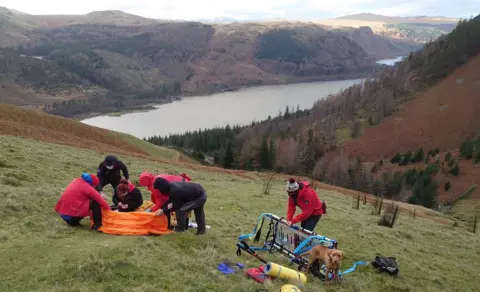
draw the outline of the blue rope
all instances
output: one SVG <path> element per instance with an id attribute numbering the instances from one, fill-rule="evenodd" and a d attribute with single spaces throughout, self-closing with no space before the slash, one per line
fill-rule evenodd
<path id="1" fill-rule="evenodd" d="M 340 277 L 342 275 L 348 274 L 355 271 L 358 265 L 368 265 L 368 262 L 364 261 L 358 261 L 356 262 L 348 269 L 342 272 L 339 272 Z"/>

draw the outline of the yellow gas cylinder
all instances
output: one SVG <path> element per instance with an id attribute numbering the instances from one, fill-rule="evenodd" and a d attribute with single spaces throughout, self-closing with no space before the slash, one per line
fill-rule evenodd
<path id="1" fill-rule="evenodd" d="M 301 290 L 297 287 L 293 285 L 289 284 L 282 286 L 281 291 L 279 292 L 301 292 Z"/>

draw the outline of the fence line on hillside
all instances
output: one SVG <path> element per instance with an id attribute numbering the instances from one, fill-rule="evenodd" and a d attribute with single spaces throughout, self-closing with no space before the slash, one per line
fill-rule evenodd
<path id="1" fill-rule="evenodd" d="M 454 227 L 459 227 L 476 234 L 478 227 L 478 215 L 474 216 L 471 221 L 463 221 L 452 219 L 446 219 L 441 217 L 433 216 L 423 213 L 417 208 L 409 209 L 401 207 L 398 202 L 387 200 L 382 197 L 374 197 L 374 199 L 370 200 L 371 208 L 371 215 L 380 216 L 379 224 L 385 226 L 392 228 L 400 214 L 406 214 L 409 218 L 414 219 L 418 217 L 429 219 L 442 224 Z M 367 194 L 362 194 L 360 191 L 355 194 L 346 194 L 352 197 L 352 209 L 360 209 L 360 201 L 362 201 L 365 206 L 367 203 Z"/>

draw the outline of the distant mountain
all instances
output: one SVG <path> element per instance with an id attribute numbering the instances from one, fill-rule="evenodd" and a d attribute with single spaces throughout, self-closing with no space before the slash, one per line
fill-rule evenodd
<path id="1" fill-rule="evenodd" d="M 364 13 L 317 21 L 317 23 L 322 24 L 334 29 L 349 27 L 359 28 L 369 26 L 376 35 L 383 36 L 393 40 L 398 40 L 412 44 L 423 44 L 429 41 L 434 40 L 443 35 L 452 31 L 456 26 L 460 19 L 439 16 L 435 17 L 422 16 L 406 17 L 395 17 L 379 15 L 368 13 Z"/>
<path id="2" fill-rule="evenodd" d="M 409 16 L 405 17 L 393 16 L 386 16 L 369 13 L 362 13 L 360 14 L 356 14 L 339 17 L 337 19 L 355 20 L 366 21 L 378 22 L 389 23 L 414 23 L 437 24 L 443 24 L 447 23 L 451 24 L 456 25 L 460 19 L 458 18 L 452 18 L 440 16 Z"/>
<path id="3" fill-rule="evenodd" d="M 246 86 L 262 84 L 277 84 L 304 81 L 327 80 L 366 77 L 379 67 L 375 62 L 375 57 L 367 52 L 346 33 L 326 30 L 322 26 L 299 22 L 230 23 L 205 24 L 197 22 L 154 20 L 118 11 L 98 11 L 82 15 L 38 15 L 16 14 L 7 9 L 2 9 L 2 32 L 0 58 L 0 84 L 3 88 L 0 101 L 22 105 L 45 105 L 47 110 L 56 114 L 72 117 L 96 111 L 115 111 L 139 106 L 151 102 L 167 102 L 176 95 L 208 93 Z M 395 57 L 396 51 L 389 54 Z"/>
<path id="4" fill-rule="evenodd" d="M 230 18 L 220 19 L 227 22 L 210 24 L 187 21 L 171 21 L 151 19 L 119 11 L 96 11 L 82 15 L 33 15 L 16 13 L 3 7 L 0 11 L 0 52 L 0 85 L 4 86 L 0 101 L 23 105 L 45 106 L 52 113 L 67 116 L 79 116 L 96 110 L 111 111 L 134 107 L 151 102 L 166 102 L 179 94 L 202 94 L 261 84 L 271 84 L 366 77 L 380 68 L 374 61 L 381 59 L 407 55 L 421 47 L 418 42 L 396 39 L 379 35 L 372 27 L 330 27 L 317 23 L 294 21 L 247 22 L 229 22 Z"/>

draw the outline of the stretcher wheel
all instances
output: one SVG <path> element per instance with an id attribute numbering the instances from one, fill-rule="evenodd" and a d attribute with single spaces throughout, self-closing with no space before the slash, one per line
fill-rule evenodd
<path id="1" fill-rule="evenodd" d="M 311 265 L 310 269 L 310 273 L 314 276 L 318 278 L 323 278 L 324 275 L 320 272 L 320 264 L 318 260 L 317 260 Z"/>

